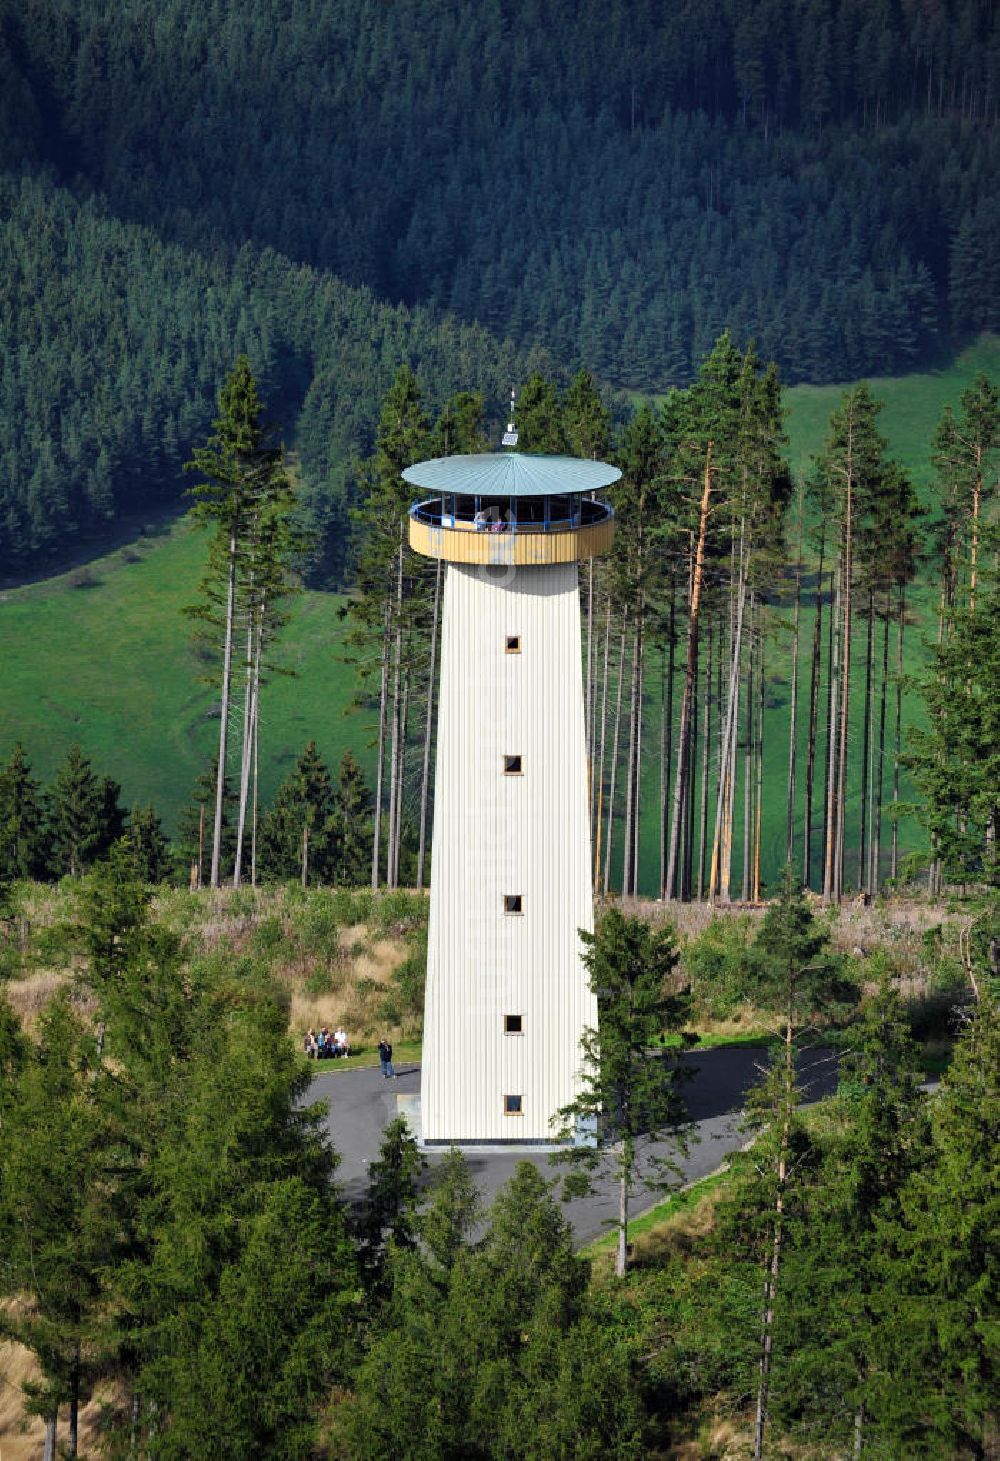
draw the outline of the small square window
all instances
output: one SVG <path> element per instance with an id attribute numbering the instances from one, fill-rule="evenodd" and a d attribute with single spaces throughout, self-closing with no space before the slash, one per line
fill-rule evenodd
<path id="1" fill-rule="evenodd" d="M 520 1035 L 524 1033 L 523 1024 L 523 1016 L 520 1014 L 506 1014 L 504 1017 L 504 1033 L 507 1035 Z"/>
<path id="2" fill-rule="evenodd" d="M 522 914 L 524 910 L 523 907 L 523 894 L 504 894 L 504 910 L 505 914 Z"/>
<path id="3" fill-rule="evenodd" d="M 507 636 L 505 643 L 505 652 L 509 654 L 519 654 L 521 651 L 521 641 L 520 636 Z"/>
<path id="4" fill-rule="evenodd" d="M 523 1099 L 521 1094 L 505 1094 L 504 1099 L 504 1112 L 506 1116 L 523 1115 Z"/>
<path id="5" fill-rule="evenodd" d="M 503 760 L 503 770 L 505 775 L 521 775 L 523 771 L 522 756 L 518 754 L 516 755 L 504 755 Z"/>

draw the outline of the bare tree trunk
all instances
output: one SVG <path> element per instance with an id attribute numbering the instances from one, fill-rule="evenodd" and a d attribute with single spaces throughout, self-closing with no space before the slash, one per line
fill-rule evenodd
<path id="1" fill-rule="evenodd" d="M 797 760 L 797 705 L 799 658 L 804 498 L 804 481 L 800 476 L 799 493 L 797 546 L 791 682 L 786 825 L 786 863 L 790 866 L 794 858 L 795 803 Z"/>
<path id="2" fill-rule="evenodd" d="M 639 860 L 642 793 L 641 783 L 642 751 L 644 665 L 645 644 L 644 639 L 644 614 L 641 614 L 639 625 L 637 654 L 638 662 L 638 673 L 636 711 L 636 763 L 634 785 L 632 878 L 632 896 L 638 896 L 639 888 Z"/>
<path id="3" fill-rule="evenodd" d="M 397 561 L 398 565 L 395 607 L 395 626 L 393 652 L 392 718 L 390 760 L 390 794 L 388 819 L 387 884 L 390 888 L 395 886 L 396 849 L 395 840 L 397 821 L 397 800 L 399 789 L 399 776 L 401 716 L 402 636 L 403 563 L 402 528 L 401 523 Z"/>
<path id="4" fill-rule="evenodd" d="M 76 1458 L 78 1454 L 79 1419 L 80 1379 L 80 1347 L 79 1343 L 75 1346 L 74 1359 L 71 1372 L 70 1383 L 68 1436 L 67 1454 L 69 1458 Z"/>
<path id="5" fill-rule="evenodd" d="M 240 787 L 238 807 L 237 832 L 233 879 L 233 887 L 239 887 L 241 882 L 243 846 L 249 788 L 252 703 L 254 619 L 252 608 L 248 613 L 246 658 L 244 674 L 244 691 L 242 741 L 240 767 Z M 250 598 L 252 605 L 252 588 Z"/>
<path id="6" fill-rule="evenodd" d="M 844 568 L 843 634 L 841 656 L 841 689 L 837 781 L 837 822 L 835 876 L 835 896 L 838 901 L 843 892 L 844 848 L 846 816 L 847 767 L 852 625 L 853 552 L 853 468 L 849 467 L 847 478 L 845 549 Z"/>
<path id="7" fill-rule="evenodd" d="M 821 538 L 815 602 L 815 617 L 813 634 L 809 714 L 805 795 L 803 867 L 803 886 L 808 888 L 811 882 L 812 864 L 812 827 L 814 780 L 818 726 L 818 711 L 821 673 L 823 561 L 825 540 Z"/>
<path id="8" fill-rule="evenodd" d="M 603 884 L 603 892 L 607 896 L 610 886 L 614 823 L 616 778 L 619 749 L 622 694 L 624 672 L 628 609 L 627 604 L 623 610 L 619 667 L 616 694 L 616 708 L 611 760 L 605 862 Z"/>
<path id="9" fill-rule="evenodd" d="M 680 861 L 680 896 L 685 901 L 690 901 L 692 889 L 696 782 L 695 769 L 695 753 L 698 742 L 700 711 L 700 644 L 696 643 L 692 684 L 691 720 L 689 730 L 688 767 L 686 778 L 682 851 Z"/>
<path id="10" fill-rule="evenodd" d="M 902 678 L 903 656 L 903 637 L 905 622 L 905 590 L 901 585 L 900 591 L 897 633 L 896 688 L 893 781 L 893 802 L 894 814 L 892 819 L 890 865 L 890 878 L 895 881 L 898 871 L 898 823 L 895 812 L 899 799 L 899 775 L 901 748 Z"/>
<path id="11" fill-rule="evenodd" d="M 435 589 L 433 608 L 430 655 L 421 787 L 419 842 L 416 877 L 416 888 L 421 889 L 423 884 L 429 791 L 433 714 L 440 597 L 443 563 L 439 558 L 436 568 Z"/>
<path id="12" fill-rule="evenodd" d="M 393 835 L 394 855 L 392 887 L 398 887 L 401 861 L 401 844 L 406 768 L 406 750 L 408 734 L 410 693 L 409 646 L 404 656 L 405 667 L 403 675 L 401 714 L 400 749 L 398 768 L 398 783 L 395 812 L 395 822 Z"/>
<path id="13" fill-rule="evenodd" d="M 981 448 L 977 445 L 976 450 L 977 469 L 973 489 L 972 530 L 970 557 L 970 591 L 969 602 L 970 612 L 975 610 L 979 537 L 979 526 L 982 485 L 981 458 Z"/>
<path id="14" fill-rule="evenodd" d="M 889 629 L 890 609 L 889 594 L 887 590 L 884 611 L 882 667 L 875 804 L 875 817 L 869 885 L 873 895 L 879 894 L 881 881 L 881 847 L 887 696 L 889 649 Z"/>
<path id="15" fill-rule="evenodd" d="M 205 828 L 205 809 L 204 804 L 200 807 L 199 816 L 199 842 L 196 887 L 200 890 L 203 880 L 204 856 Z"/>
<path id="16" fill-rule="evenodd" d="M 863 713 L 858 868 L 858 889 L 869 893 L 867 873 L 868 862 L 869 806 L 873 768 L 870 763 L 870 754 L 872 746 L 871 727 L 871 715 L 873 683 L 874 589 L 870 587 L 868 601 L 865 674 L 865 693 Z"/>
<path id="17" fill-rule="evenodd" d="M 636 709 L 640 645 L 638 625 L 634 634 L 633 643 L 629 709 L 629 733 L 628 740 L 622 890 L 623 896 L 629 896 L 632 891 L 632 867 L 634 851 L 634 839 L 633 835 L 635 794 L 635 759 L 637 724 Z"/>
<path id="18" fill-rule="evenodd" d="M 784 1220 L 783 1216 L 791 1129 L 792 1094 L 794 1079 L 793 1021 L 790 1005 L 786 1026 L 785 1051 L 785 1106 L 778 1157 L 778 1175 L 774 1220 L 772 1228 L 770 1257 L 765 1278 L 760 1354 L 760 1375 L 756 1411 L 754 1439 L 754 1461 L 763 1461 L 765 1432 L 768 1415 L 769 1388 L 773 1348 L 773 1320 L 780 1268 Z"/>
<path id="19" fill-rule="evenodd" d="M 750 900 L 750 842 L 752 822 L 751 792 L 752 782 L 752 749 L 754 741 L 754 682 L 757 666 L 755 595 L 751 590 L 750 599 L 750 629 L 748 641 L 748 654 L 749 662 L 746 680 L 746 708 L 743 782 L 743 845 L 741 899 L 744 903 Z"/>
<path id="20" fill-rule="evenodd" d="M 234 522 L 230 530 L 229 561 L 224 646 L 224 657 L 220 717 L 220 732 L 211 874 L 211 888 L 218 889 L 220 881 L 220 869 L 229 712 L 233 632 L 235 601 L 237 558 L 237 530 Z"/>
<path id="21" fill-rule="evenodd" d="M 825 806 L 824 827 L 824 864 L 823 893 L 824 901 L 828 903 L 834 898 L 835 880 L 834 873 L 836 834 L 836 728 L 837 720 L 840 629 L 840 615 L 842 568 L 838 571 L 830 628 L 831 632 L 828 662 L 828 701 Z"/>
<path id="22" fill-rule="evenodd" d="M 666 761 L 661 790 L 661 815 L 660 834 L 661 856 L 660 898 L 665 898 L 666 870 L 668 851 L 668 789 L 670 785 L 672 764 L 673 692 L 675 657 L 676 594 L 674 581 L 671 576 L 668 639 L 668 657 L 664 722 L 666 745 Z"/>
<path id="23" fill-rule="evenodd" d="M 258 626 L 255 654 L 252 730 L 252 771 L 253 783 L 251 837 L 251 885 L 257 887 L 257 851 L 259 784 L 259 745 L 261 669 L 263 636 L 263 626 L 261 622 Z"/>
<path id="24" fill-rule="evenodd" d="M 624 1277 L 627 1269 L 628 1249 L 629 1187 L 629 1172 L 631 1164 L 623 1150 L 619 1184 L 619 1212 L 615 1275 L 620 1278 Z"/>
<path id="25" fill-rule="evenodd" d="M 705 703 L 702 743 L 699 821 L 699 854 L 697 888 L 698 901 L 702 901 L 706 895 L 705 881 L 706 877 L 708 822 L 708 789 L 710 770 L 710 742 L 712 733 L 713 629 L 713 623 L 710 618 L 708 626 L 708 637 L 704 693 Z"/>
<path id="26" fill-rule="evenodd" d="M 722 740 L 718 794 L 709 883 L 710 890 L 714 893 L 718 869 L 718 894 L 721 902 L 728 902 L 730 897 L 729 848 L 731 844 L 733 779 L 732 770 L 735 757 L 736 719 L 738 713 L 740 664 L 742 659 L 742 634 L 747 588 L 744 531 L 741 526 L 739 566 L 739 582 L 731 640 L 731 655 L 725 724 Z"/>
<path id="27" fill-rule="evenodd" d="M 600 727 L 600 741 L 594 840 L 593 883 L 595 895 L 598 890 L 600 879 L 604 804 L 604 787 L 609 661 L 611 620 L 612 614 L 610 593 L 607 604 L 604 645 Z"/>
<path id="28" fill-rule="evenodd" d="M 678 740 L 678 761 L 675 779 L 665 897 L 673 897 L 676 878 L 681 816 L 685 801 L 689 752 L 689 736 L 694 665 L 698 634 L 698 625 L 703 579 L 705 544 L 711 487 L 711 469 L 712 441 L 707 443 L 703 490 L 699 518 L 699 528 L 689 615 L 685 675 Z"/>
<path id="29" fill-rule="evenodd" d="M 58 1408 L 46 1417 L 43 1456 L 43 1461 L 55 1461 L 58 1417 Z"/>
<path id="30" fill-rule="evenodd" d="M 379 724 L 377 750 L 376 779 L 374 798 L 372 864 L 371 887 L 376 890 L 379 885 L 380 852 L 386 729 L 389 652 L 390 601 L 387 595 L 384 608 L 384 625 L 382 647 Z"/>
<path id="31" fill-rule="evenodd" d="M 308 822 L 304 822 L 302 834 L 301 853 L 301 885 L 304 890 L 308 887 L 309 865 L 309 827 Z"/>

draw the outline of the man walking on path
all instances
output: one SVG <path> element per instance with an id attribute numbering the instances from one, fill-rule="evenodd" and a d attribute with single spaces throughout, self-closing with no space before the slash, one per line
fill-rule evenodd
<path id="1" fill-rule="evenodd" d="M 384 1037 L 379 1043 L 378 1048 L 382 1076 L 386 1079 L 395 1078 L 394 1068 L 392 1062 L 392 1044 Z"/>

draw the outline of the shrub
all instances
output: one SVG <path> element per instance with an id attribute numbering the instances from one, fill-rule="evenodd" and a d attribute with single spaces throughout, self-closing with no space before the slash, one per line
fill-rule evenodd
<path id="1" fill-rule="evenodd" d="M 691 990 L 694 1012 L 697 1017 L 716 1019 L 732 1018 L 748 1000 L 747 951 L 753 929 L 752 920 L 742 917 L 713 917 L 705 929 L 686 943 L 681 952 L 681 970 Z"/>

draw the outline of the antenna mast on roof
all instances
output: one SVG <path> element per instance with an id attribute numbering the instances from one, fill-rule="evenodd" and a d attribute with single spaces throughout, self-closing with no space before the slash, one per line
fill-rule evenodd
<path id="1" fill-rule="evenodd" d="M 515 391 L 513 387 L 511 391 L 509 420 L 507 424 L 507 428 L 502 437 L 502 446 L 507 447 L 515 447 L 518 443 L 518 433 L 516 429 L 514 420 L 515 402 Z"/>

